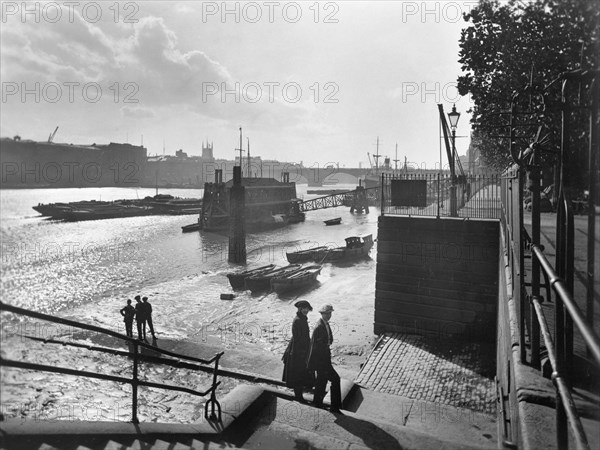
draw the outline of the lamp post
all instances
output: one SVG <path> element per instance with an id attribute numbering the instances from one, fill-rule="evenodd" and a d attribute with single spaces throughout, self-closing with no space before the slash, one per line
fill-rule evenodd
<path id="1" fill-rule="evenodd" d="M 457 217 L 457 199 L 456 192 L 457 194 L 455 167 L 456 150 L 455 146 L 456 132 L 457 125 L 460 117 L 460 113 L 456 111 L 455 103 L 452 110 L 448 115 L 449 120 L 452 133 L 452 157 L 450 163 L 451 176 L 450 199 L 450 213 L 452 217 Z"/>

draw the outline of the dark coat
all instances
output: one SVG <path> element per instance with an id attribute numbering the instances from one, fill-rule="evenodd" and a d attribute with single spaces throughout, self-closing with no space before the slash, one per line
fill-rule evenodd
<path id="1" fill-rule="evenodd" d="M 124 322 L 129 323 L 133 322 L 136 312 L 135 308 L 131 305 L 128 304 L 123 308 L 119 311 L 124 318 Z"/>
<path id="2" fill-rule="evenodd" d="M 135 306 L 136 315 L 135 317 L 138 323 L 139 322 L 143 322 L 147 320 L 146 308 L 144 304 L 142 302 L 138 302 Z"/>
<path id="3" fill-rule="evenodd" d="M 292 328 L 292 337 L 287 347 L 282 359 L 284 363 L 283 379 L 288 387 L 293 387 L 312 386 L 314 378 L 307 369 L 307 360 L 310 342 L 310 332 L 307 317 L 299 311 L 293 321 Z"/>
<path id="4" fill-rule="evenodd" d="M 329 340 L 329 336 L 324 319 L 321 318 L 318 322 L 313 332 L 311 340 L 308 361 L 308 366 L 309 370 L 328 370 L 331 366 L 331 356 Z"/>

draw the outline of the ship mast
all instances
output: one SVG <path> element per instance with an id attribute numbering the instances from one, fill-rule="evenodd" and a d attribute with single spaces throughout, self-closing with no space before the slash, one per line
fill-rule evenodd
<path id="1" fill-rule="evenodd" d="M 395 171 L 399 170 L 398 169 L 397 164 L 399 160 L 398 159 L 398 154 L 397 156 L 398 149 L 398 145 L 396 142 L 396 155 L 394 160 L 395 164 Z"/>
<path id="2" fill-rule="evenodd" d="M 248 136 L 247 139 L 247 164 L 248 168 L 247 173 L 247 177 L 250 178 L 251 176 L 251 168 L 250 149 L 250 144 Z"/>
<path id="3" fill-rule="evenodd" d="M 376 148 L 376 154 L 372 156 L 375 160 L 375 169 L 377 177 L 379 175 L 378 170 L 378 158 L 382 156 L 380 155 L 379 154 L 379 137 L 377 137 Z"/>

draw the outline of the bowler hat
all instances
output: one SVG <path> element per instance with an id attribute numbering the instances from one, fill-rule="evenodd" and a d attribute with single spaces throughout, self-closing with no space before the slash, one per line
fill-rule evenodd
<path id="1" fill-rule="evenodd" d="M 295 303 L 294 306 L 298 308 L 308 308 L 312 311 L 313 309 L 309 302 L 304 300 L 302 300 Z"/>
<path id="2" fill-rule="evenodd" d="M 140 300 L 141 298 L 141 296 L 139 295 L 137 295 L 133 298 L 136 300 Z"/>
<path id="3" fill-rule="evenodd" d="M 143 297 L 142 300 L 146 301 L 147 299 L 148 301 L 148 297 Z"/>
<path id="4" fill-rule="evenodd" d="M 319 309 L 319 313 L 333 312 L 334 310 L 333 306 L 330 304 L 325 304 Z"/>

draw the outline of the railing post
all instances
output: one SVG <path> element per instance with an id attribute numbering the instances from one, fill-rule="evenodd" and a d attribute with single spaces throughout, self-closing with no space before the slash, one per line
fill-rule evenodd
<path id="1" fill-rule="evenodd" d="M 134 341 L 133 344 L 133 367 L 132 390 L 132 423 L 138 424 L 139 422 L 137 415 L 137 402 L 138 380 L 138 343 Z"/>
<path id="2" fill-rule="evenodd" d="M 563 374 L 565 367 L 565 315 L 564 304 L 560 295 L 557 294 L 555 304 L 555 331 L 556 353 L 556 364 L 555 373 Z M 558 275 L 563 279 L 565 275 L 565 249 L 563 244 L 565 236 L 565 216 L 567 212 L 565 209 L 564 192 L 561 185 L 557 214 L 557 235 L 556 258 L 556 267 Z M 568 439 L 567 420 L 563 404 L 557 387 L 556 398 L 556 418 L 557 444 L 559 449 L 568 448 Z"/>
<path id="3" fill-rule="evenodd" d="M 538 151 L 534 148 L 533 150 L 532 163 L 530 167 L 530 189 L 532 197 L 532 209 L 531 213 L 532 233 L 531 238 L 534 245 L 538 246 L 540 242 L 540 170 L 538 162 Z M 535 369 L 540 369 L 541 365 L 540 356 L 540 329 L 535 310 L 534 305 L 530 302 L 529 306 L 530 310 L 531 352 L 531 364 Z M 531 282 L 531 298 L 540 299 L 540 267 L 539 262 L 532 251 L 531 258 L 532 269 Z"/>
<path id="4" fill-rule="evenodd" d="M 221 407 L 216 398 L 216 392 L 218 370 L 220 358 L 223 354 L 222 352 L 216 355 L 215 360 L 215 365 L 213 373 L 213 380 L 211 390 L 211 396 L 205 405 L 205 418 L 208 420 L 217 420 L 221 421 Z M 210 405 L 211 411 L 210 417 L 208 414 L 208 408 Z M 218 417 L 215 413 L 215 405 L 218 410 Z"/>
<path id="5" fill-rule="evenodd" d="M 596 219 L 596 203 L 599 199 L 596 198 L 596 184 L 599 180 L 596 179 L 598 152 L 598 107 L 600 100 L 600 75 L 597 74 L 592 81 L 592 95 L 589 130 L 589 143 L 588 166 L 589 170 L 588 191 L 588 225 L 587 229 L 588 233 L 587 252 L 587 281 L 586 304 L 586 317 L 588 324 L 593 325 L 594 319 L 594 308 L 595 264 L 600 263 L 600 261 L 596 262 Z M 589 358 L 591 355 L 590 348 L 586 346 L 587 348 L 586 353 Z"/>
<path id="6" fill-rule="evenodd" d="M 516 292 L 518 292 L 519 317 L 520 363 L 526 363 L 525 327 L 526 321 L 526 314 L 525 301 L 526 295 L 524 278 L 525 274 L 524 244 L 523 227 L 523 195 L 524 173 L 523 167 L 519 166 L 517 170 L 517 187 L 513 186 L 512 199 L 513 203 L 512 207 L 514 216 L 512 218 L 517 220 L 512 225 L 512 229 L 515 237 L 514 242 L 515 248 L 518 248 L 518 260 L 513 261 L 518 264 L 516 270 L 514 282 Z"/>

